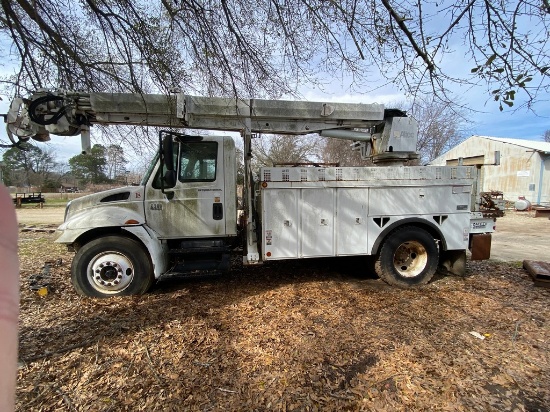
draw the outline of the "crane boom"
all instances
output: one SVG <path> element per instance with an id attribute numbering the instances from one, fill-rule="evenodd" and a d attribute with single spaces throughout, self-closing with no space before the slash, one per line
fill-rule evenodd
<path id="1" fill-rule="evenodd" d="M 387 111 L 382 104 L 343 103 L 330 103 L 299 101 L 255 99 L 244 99 L 192 96 L 181 93 L 169 94 L 93 93 L 39 90 L 26 99 L 18 98 L 13 101 L 7 116 L 8 135 L 23 140 L 31 138 L 40 141 L 50 140 L 50 134 L 65 136 L 82 135 L 83 152 L 90 150 L 89 127 L 93 125 L 133 125 L 235 131 L 248 135 L 255 133 L 300 135 L 315 133 L 325 136 L 362 142 L 363 157 L 391 152 L 399 153 L 407 159 L 414 157 L 418 127 L 415 120 L 396 110 Z"/>
<path id="2" fill-rule="evenodd" d="M 327 129 L 368 128 L 377 124 L 384 120 L 384 106 L 379 104 L 341 103 L 321 103 L 315 102 L 255 99 L 241 99 L 191 96 L 180 93 L 171 95 L 119 93 L 88 93 L 39 91 L 27 99 L 17 99 L 9 112 L 16 113 L 11 117 L 14 121 L 18 115 L 23 117 L 28 116 L 28 123 L 44 126 L 44 130 L 33 131 L 39 136 L 46 132 L 59 135 L 73 135 L 78 133 L 78 126 L 98 124 L 107 125 L 119 124 L 169 127 L 187 127 L 201 129 L 236 131 L 243 130 L 245 119 L 251 119 L 251 131 L 255 133 L 300 134 L 314 133 Z M 29 136 L 29 131 L 14 126 L 11 131 L 17 136 Z"/>

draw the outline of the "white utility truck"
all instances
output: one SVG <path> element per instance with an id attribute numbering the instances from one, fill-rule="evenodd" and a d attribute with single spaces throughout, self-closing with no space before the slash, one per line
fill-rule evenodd
<path id="1" fill-rule="evenodd" d="M 48 140 L 50 135 L 81 135 L 84 153 L 90 150 L 90 125 L 159 125 L 159 151 L 139 186 L 117 188 L 76 199 L 67 204 L 64 223 L 59 227 L 58 241 L 76 252 L 71 271 L 73 284 L 81 295 L 103 297 L 145 293 L 160 276 L 199 270 L 229 270 L 231 252 L 242 238 L 244 265 L 250 265 L 272 260 L 365 255 L 373 257 L 375 271 L 385 282 L 400 287 L 411 287 L 428 283 L 438 268 L 457 274 L 465 272 L 466 250 L 472 249 L 472 260 L 489 258 L 494 219 L 481 213 L 476 169 L 472 167 L 404 166 L 416 158 L 417 122 L 399 110 L 387 110 L 381 105 L 196 97 L 179 93 L 168 95 L 109 93 L 89 93 L 40 90 L 27 98 L 14 100 L 6 117 L 8 133 L 14 142 L 31 138 L 41 141 Z M 311 133 L 333 138 L 348 139 L 364 158 L 371 158 L 376 167 L 263 167 L 255 180 L 251 169 L 251 139 L 261 134 L 282 134 L 303 135 Z M 244 139 L 245 176 L 242 218 L 237 218 L 237 162 L 234 140 L 227 136 L 196 136 L 175 131 L 182 128 L 239 131 Z"/>

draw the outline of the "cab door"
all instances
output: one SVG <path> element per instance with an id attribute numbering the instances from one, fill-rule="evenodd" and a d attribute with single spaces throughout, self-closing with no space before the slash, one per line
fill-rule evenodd
<path id="1" fill-rule="evenodd" d="M 218 236 L 225 236 L 225 227 L 224 182 L 223 175 L 224 165 L 223 146 L 219 138 L 205 137 L 199 137 L 193 138 L 185 137 L 174 143 L 174 155 L 177 167 L 177 181 L 174 188 L 166 189 L 163 194 L 160 187 L 160 171 L 158 170 L 147 186 L 145 197 L 145 213 L 148 226 L 156 232 L 160 238 L 194 238 Z"/>

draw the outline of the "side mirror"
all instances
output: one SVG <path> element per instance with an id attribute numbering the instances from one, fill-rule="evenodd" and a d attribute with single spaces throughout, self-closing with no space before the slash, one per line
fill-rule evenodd
<path id="1" fill-rule="evenodd" d="M 172 139 L 172 135 L 166 134 L 162 139 L 162 154 L 166 170 L 170 171 L 174 171 L 173 147 Z"/>
<path id="2" fill-rule="evenodd" d="M 171 188 L 175 186 L 177 178 L 174 163 L 174 158 L 172 136 L 171 134 L 165 134 L 163 137 L 161 132 L 160 146 L 161 156 L 161 166 L 166 170 L 162 178 L 162 189 L 164 192 L 164 188 Z"/>
<path id="3" fill-rule="evenodd" d="M 167 170 L 163 176 L 163 180 L 166 186 L 164 187 L 168 188 L 171 188 L 175 186 L 176 182 L 176 171 L 172 170 Z"/>

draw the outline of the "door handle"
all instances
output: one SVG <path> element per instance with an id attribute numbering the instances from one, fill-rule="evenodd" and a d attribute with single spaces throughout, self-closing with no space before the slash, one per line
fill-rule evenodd
<path id="1" fill-rule="evenodd" d="M 222 220 L 223 218 L 223 204 L 221 203 L 213 203 L 213 219 L 216 220 Z"/>

